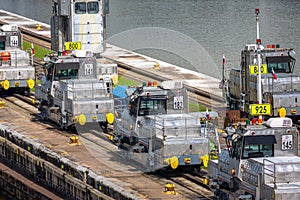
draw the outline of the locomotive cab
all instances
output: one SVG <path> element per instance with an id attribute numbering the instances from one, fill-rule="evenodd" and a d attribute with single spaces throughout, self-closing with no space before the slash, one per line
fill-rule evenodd
<path id="1" fill-rule="evenodd" d="M 48 81 L 52 81 L 50 82 L 63 80 L 70 79 L 74 79 L 78 78 L 79 62 L 77 63 L 71 63 L 67 68 L 63 65 L 51 63 L 48 63 L 44 66 L 47 72 L 45 73 L 47 74 L 46 79 Z"/>
<path id="2" fill-rule="evenodd" d="M 167 97 L 165 96 L 135 96 L 137 97 L 133 97 L 130 101 L 129 107 L 129 111 L 130 115 L 135 116 L 144 116 L 151 115 L 166 114 L 167 112 L 167 106 L 166 108 L 167 102 Z"/>
<path id="3" fill-rule="evenodd" d="M 72 55 L 63 54 L 63 56 L 57 55 L 49 55 L 44 58 L 46 64 L 44 65 L 45 75 L 42 79 L 42 84 L 37 85 L 35 94 L 37 102 L 43 118 L 51 120 L 59 124 L 62 129 L 64 129 L 78 124 L 81 125 L 92 122 L 99 122 L 103 128 L 107 128 L 107 124 L 112 124 L 114 120 L 113 111 L 113 100 L 111 96 L 112 85 L 110 80 L 98 80 L 96 72 L 96 58 L 92 56 L 92 51 L 77 51 L 72 53 Z"/>
<path id="4" fill-rule="evenodd" d="M 233 134 L 233 138 L 231 142 L 233 147 L 229 149 L 230 154 L 232 158 L 240 159 L 244 159 L 260 157 L 273 157 L 274 155 L 274 146 L 276 143 L 276 139 L 274 135 L 256 136 L 258 137 L 248 136 L 241 137 L 234 135 Z"/>
<path id="5" fill-rule="evenodd" d="M 300 108 L 298 104 L 298 100 L 300 97 L 300 79 L 298 75 L 294 74 L 295 64 L 296 60 L 293 58 L 294 50 L 291 48 L 282 48 L 275 46 L 265 48 L 261 50 L 262 55 L 261 58 L 261 69 L 262 103 L 270 104 L 271 106 L 270 116 L 279 116 L 283 109 L 286 115 L 296 121 L 299 119 Z M 257 103 L 257 99 L 258 61 L 255 45 L 246 45 L 246 47 L 241 53 L 241 67 L 230 70 L 230 77 L 224 90 L 224 94 L 227 98 L 228 107 L 232 110 L 240 110 L 247 114 L 251 114 L 251 105 Z"/>
<path id="6" fill-rule="evenodd" d="M 29 56 L 29 53 L 23 50 L 22 49 L 22 39 L 21 32 L 17 25 L 6 24 L 0 27 L 0 90 L 11 92 L 20 92 L 23 94 L 29 94 L 30 90 L 34 87 L 35 83 L 34 81 L 35 77 L 35 70 L 33 66 L 33 55 Z"/>
<path id="7" fill-rule="evenodd" d="M 282 118 L 271 118 L 262 125 L 248 125 L 240 126 L 235 128 L 231 127 L 227 128 L 227 138 L 226 136 L 227 149 L 223 149 L 219 157 L 218 161 L 209 161 L 208 174 L 212 181 L 215 191 L 215 195 L 222 199 L 298 199 L 300 196 L 300 186 L 298 186 L 300 179 L 300 159 L 298 156 L 298 140 L 299 134 L 297 128 L 293 126 L 292 119 L 284 117 Z"/>
<path id="8" fill-rule="evenodd" d="M 118 143 L 119 148 L 123 150 L 124 156 L 136 161 L 144 166 L 143 170 L 148 171 L 154 171 L 165 168 L 175 169 L 180 168 L 187 168 L 200 170 L 200 165 L 206 165 L 209 152 L 209 139 L 207 136 L 208 132 L 217 135 L 217 131 L 212 124 L 206 126 L 206 130 L 200 120 L 206 116 L 210 116 L 213 121 L 219 115 L 215 112 L 200 112 L 188 113 L 188 96 L 186 88 L 183 87 L 182 81 L 164 81 L 159 85 L 150 83 L 141 87 L 131 88 L 120 88 L 114 92 L 114 99 L 124 103 L 125 101 L 119 100 L 116 96 L 122 97 L 125 90 L 126 103 L 129 107 L 125 108 L 121 105 L 117 104 L 124 109 L 116 119 L 114 125 L 114 131 L 115 137 L 113 141 Z M 213 128 L 208 130 L 208 126 Z"/>

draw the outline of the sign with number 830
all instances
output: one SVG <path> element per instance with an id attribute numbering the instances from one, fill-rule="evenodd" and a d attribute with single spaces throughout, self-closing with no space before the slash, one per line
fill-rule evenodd
<path id="1" fill-rule="evenodd" d="M 258 74 L 258 65 L 250 65 L 250 74 L 253 75 Z M 268 72 L 267 65 L 265 64 L 261 64 L 261 74 L 267 74 Z"/>
<path id="2" fill-rule="evenodd" d="M 254 116 L 257 115 L 271 115 L 271 105 L 269 104 L 251 104 L 250 109 L 251 109 L 251 113 L 250 114 Z"/>

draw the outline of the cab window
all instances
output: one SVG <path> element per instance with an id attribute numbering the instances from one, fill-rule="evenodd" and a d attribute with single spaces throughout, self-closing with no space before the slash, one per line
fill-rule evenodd
<path id="1" fill-rule="evenodd" d="M 98 2 L 89 2 L 87 3 L 88 13 L 91 14 L 97 14 L 99 11 L 99 7 Z"/>
<path id="2" fill-rule="evenodd" d="M 269 63 L 268 66 L 268 73 L 272 73 L 272 69 L 275 71 L 273 72 L 284 73 L 290 73 L 290 70 L 289 63 Z"/>
<path id="3" fill-rule="evenodd" d="M 159 98 L 141 97 L 140 99 L 139 112 L 139 116 L 152 115 L 162 114 L 166 114 L 166 99 Z"/>
<path id="4" fill-rule="evenodd" d="M 57 70 L 56 71 L 54 76 L 54 80 L 56 81 L 61 80 L 71 79 L 75 79 L 76 78 L 78 73 L 78 69 L 59 69 Z"/>
<path id="5" fill-rule="evenodd" d="M 0 42 L 0 50 L 5 50 L 5 42 Z"/>
<path id="6" fill-rule="evenodd" d="M 244 137 L 243 153 L 242 157 L 243 159 L 259 157 L 273 157 L 274 155 L 274 144 L 276 144 L 276 140 L 274 135 L 262 136 L 264 135 L 260 136 L 254 136 L 256 137 L 248 136 Z"/>
<path id="7" fill-rule="evenodd" d="M 272 69 L 275 71 L 273 72 L 282 73 L 291 73 L 291 68 L 290 64 L 291 62 L 291 58 L 288 56 L 273 56 L 269 57 L 266 57 L 266 60 L 268 69 L 268 73 L 272 73 Z"/>
<path id="8" fill-rule="evenodd" d="M 239 139 L 233 142 L 232 151 L 231 149 L 232 153 L 232 157 L 237 158 L 235 159 L 240 159 L 241 155 L 242 143 L 241 139 Z"/>
<path id="9" fill-rule="evenodd" d="M 75 13 L 78 14 L 85 14 L 86 12 L 86 3 L 84 2 L 79 2 L 75 3 Z"/>
<path id="10" fill-rule="evenodd" d="M 243 152 L 243 158 L 263 157 L 272 157 L 274 156 L 273 145 L 271 144 L 266 144 L 264 145 L 246 145 Z"/>

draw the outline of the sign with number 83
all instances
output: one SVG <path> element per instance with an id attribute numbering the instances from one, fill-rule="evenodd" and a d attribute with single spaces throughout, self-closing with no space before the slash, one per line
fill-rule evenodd
<path id="1" fill-rule="evenodd" d="M 258 65 L 250 65 L 250 74 L 253 75 L 258 74 Z M 267 64 L 261 64 L 261 74 L 267 74 L 268 73 Z"/>

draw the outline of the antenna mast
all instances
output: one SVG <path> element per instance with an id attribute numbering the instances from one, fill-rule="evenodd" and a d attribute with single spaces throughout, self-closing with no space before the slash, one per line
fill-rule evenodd
<path id="1" fill-rule="evenodd" d="M 261 104 L 262 104 L 262 94 L 261 77 L 261 50 L 260 46 L 261 44 L 261 40 L 259 36 L 259 15 L 260 11 L 259 8 L 256 8 L 255 11 L 256 15 L 257 31 L 257 37 L 256 41 L 257 47 L 257 53 L 258 69 L 257 86 L 257 95 L 258 103 Z M 258 118 L 258 123 L 261 124 L 262 122 L 262 115 L 259 115 Z"/>

